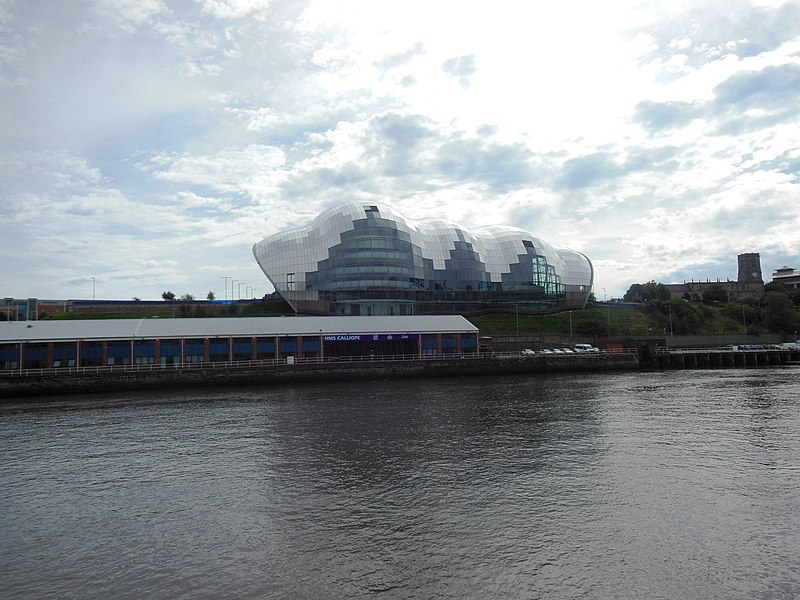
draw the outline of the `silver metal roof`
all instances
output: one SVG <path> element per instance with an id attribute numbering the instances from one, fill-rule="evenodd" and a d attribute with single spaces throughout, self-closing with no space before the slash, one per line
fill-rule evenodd
<path id="1" fill-rule="evenodd" d="M 173 338 L 244 337 L 344 334 L 409 333 L 477 333 L 478 329 L 463 317 L 458 315 L 420 316 L 361 316 L 209 318 L 190 318 L 162 319 L 156 318 L 134 319 L 13 321 L 0 323 L 0 343 L 51 341 Z"/>

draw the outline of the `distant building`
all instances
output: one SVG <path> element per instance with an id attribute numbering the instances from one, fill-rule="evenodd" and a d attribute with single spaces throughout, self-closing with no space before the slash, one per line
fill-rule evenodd
<path id="1" fill-rule="evenodd" d="M 49 300 L 34 298 L 15 298 L 7 297 L 3 299 L 2 307 L 0 307 L 3 317 L 0 318 L 8 321 L 29 320 L 37 320 L 40 315 L 45 315 L 62 313 L 68 311 L 68 301 L 64 300 Z"/>
<path id="2" fill-rule="evenodd" d="M 726 280 L 719 280 L 691 281 L 680 284 L 666 284 L 672 298 L 678 298 L 693 301 L 701 301 L 704 293 L 717 286 L 722 288 L 728 295 L 729 300 L 735 302 L 741 302 L 747 299 L 760 299 L 764 294 L 764 285 L 759 253 L 747 253 L 738 255 L 738 276 L 736 281 Z"/>
<path id="3" fill-rule="evenodd" d="M 778 269 L 773 273 L 772 283 L 781 284 L 789 288 L 800 289 L 800 272 L 790 267 L 785 266 Z"/>
<path id="4" fill-rule="evenodd" d="M 496 226 L 470 230 L 458 224 L 437 220 L 412 221 L 386 205 L 351 202 L 324 212 L 302 227 L 270 236 L 253 246 L 256 261 L 276 290 L 296 312 L 347 315 L 393 315 L 471 313 L 494 310 L 539 312 L 585 307 L 592 288 L 593 268 L 588 258 L 577 251 L 555 248 L 533 234 L 517 228 Z"/>

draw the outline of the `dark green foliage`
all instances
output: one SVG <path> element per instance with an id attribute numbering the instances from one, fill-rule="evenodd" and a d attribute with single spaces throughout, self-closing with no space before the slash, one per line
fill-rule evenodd
<path id="1" fill-rule="evenodd" d="M 766 294 L 764 298 L 764 324 L 768 330 L 774 333 L 791 333 L 798 329 L 798 320 L 797 313 L 793 306 L 792 302 L 786 293 L 779 291 L 774 291 Z"/>
<path id="2" fill-rule="evenodd" d="M 668 288 L 663 284 L 654 281 L 650 281 L 645 284 L 632 284 L 622 299 L 629 302 L 646 302 L 652 300 L 657 300 L 666 301 L 670 299 L 670 293 Z"/>
<path id="3" fill-rule="evenodd" d="M 601 319 L 593 315 L 579 318 L 575 324 L 574 333 L 578 335 L 589 336 L 593 337 L 605 335 L 606 331 L 606 323 Z"/>
<path id="4" fill-rule="evenodd" d="M 702 302 L 708 304 L 723 304 L 728 302 L 728 294 L 721 285 L 712 285 L 705 290 L 702 294 Z"/>

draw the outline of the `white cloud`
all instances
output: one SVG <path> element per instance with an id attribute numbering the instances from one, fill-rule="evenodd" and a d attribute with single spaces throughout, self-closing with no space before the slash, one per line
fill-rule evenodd
<path id="1" fill-rule="evenodd" d="M 0 191 L 0 233 L 16 296 L 73 296 L 85 288 L 89 270 L 103 286 L 97 292 L 117 297 L 157 297 L 169 286 L 199 296 L 222 287 L 213 269 L 255 285 L 264 281 L 249 251 L 258 238 L 299 223 L 336 202 L 358 198 L 387 201 L 412 218 L 442 217 L 473 227 L 504 223 L 528 228 L 554 245 L 578 248 L 594 260 L 598 285 L 617 297 L 632 283 L 727 267 L 734 276 L 736 253 L 761 250 L 764 272 L 787 263 L 799 268 L 797 192 L 800 181 L 800 130 L 794 76 L 800 72 L 800 6 L 797 2 L 598 2 L 520 3 L 408 2 L 211 0 L 188 2 L 95 0 L 29 12 L 22 2 L 0 1 Z M 66 249 L 53 260 L 51 247 Z"/>
<path id="2" fill-rule="evenodd" d="M 201 0 L 203 11 L 217 18 L 224 19 L 228 19 L 239 18 L 247 16 L 254 12 L 264 10 L 270 6 L 272 0 Z"/>

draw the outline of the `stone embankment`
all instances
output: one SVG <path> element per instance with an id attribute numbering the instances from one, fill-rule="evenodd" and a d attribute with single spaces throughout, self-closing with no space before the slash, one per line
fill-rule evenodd
<path id="1" fill-rule="evenodd" d="M 728 348 L 684 349 L 643 347 L 637 352 L 529 355 L 509 354 L 450 356 L 374 356 L 325 359 L 320 358 L 249 361 L 222 363 L 188 363 L 181 365 L 120 365 L 116 366 L 0 371 L 0 400 L 25 397 L 137 390 L 242 385 L 263 385 L 317 381 L 381 380 L 407 378 L 484 376 L 489 375 L 525 375 L 570 372 L 775 367 L 800 364 L 800 350 L 744 348 L 733 351 Z"/>
<path id="2" fill-rule="evenodd" d="M 356 357 L 336 360 L 300 359 L 294 362 L 265 360 L 228 363 L 191 364 L 165 367 L 158 365 L 137 365 L 59 369 L 39 369 L 0 372 L 0 399 L 67 394 L 154 389 L 203 387 L 237 385 L 261 385 L 315 381 L 379 380 L 418 377 L 459 377 L 489 375 L 518 375 L 566 372 L 636 370 L 640 365 L 635 354 L 548 355 L 524 356 L 510 354 L 490 356 L 466 355 L 462 357 Z"/>

